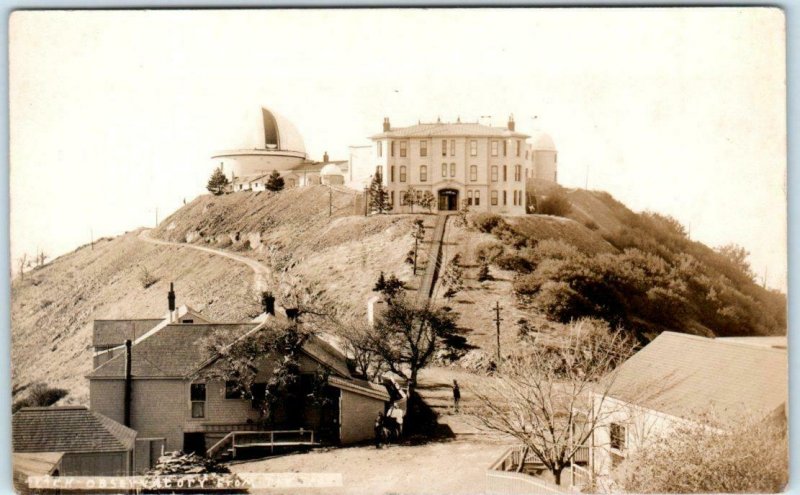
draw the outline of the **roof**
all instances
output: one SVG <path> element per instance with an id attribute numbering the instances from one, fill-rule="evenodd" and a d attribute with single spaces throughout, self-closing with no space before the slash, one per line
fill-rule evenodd
<path id="1" fill-rule="evenodd" d="M 271 109 L 264 107 L 250 107 L 241 110 L 234 122 L 228 122 L 227 127 L 232 129 L 237 137 L 229 149 L 246 150 L 287 151 L 306 155 L 303 138 L 295 126 L 288 119 Z"/>
<path id="2" fill-rule="evenodd" d="M 390 396 L 385 386 L 363 380 L 355 379 L 344 379 L 332 376 L 328 378 L 329 385 L 343 390 L 347 390 L 361 395 L 370 397 L 379 400 L 386 401 L 390 401 Z"/>
<path id="3" fill-rule="evenodd" d="M 765 416 L 783 404 L 788 400 L 788 362 L 786 350 L 671 332 L 664 332 L 618 368 L 609 396 L 653 410 L 678 417 L 691 418 L 703 413 L 712 412 L 722 421 L 732 422 L 746 415 Z"/>
<path id="4" fill-rule="evenodd" d="M 164 320 L 163 318 L 148 318 L 146 319 L 102 320 L 94 320 L 92 345 L 95 347 L 101 347 L 121 345 L 127 340 L 135 340 Z"/>
<path id="5" fill-rule="evenodd" d="M 308 355 L 322 364 L 330 368 L 345 377 L 350 377 L 349 369 L 347 366 L 347 359 L 345 355 L 329 343 L 315 335 L 311 335 L 306 341 L 303 346 L 303 351 Z"/>
<path id="6" fill-rule="evenodd" d="M 727 337 L 717 338 L 729 342 L 735 342 L 745 344 L 770 347 L 787 349 L 788 345 L 788 341 L 787 336 L 752 336 L 750 337 Z"/>
<path id="7" fill-rule="evenodd" d="M 343 175 L 341 167 L 335 163 L 329 162 L 321 168 L 320 173 L 322 175 Z"/>
<path id="8" fill-rule="evenodd" d="M 530 141 L 531 149 L 535 151 L 556 151 L 556 147 L 552 138 L 549 134 L 541 131 L 534 131 L 530 137 Z"/>
<path id="9" fill-rule="evenodd" d="M 13 453 L 13 472 L 21 474 L 25 476 L 42 476 L 51 475 L 57 468 L 64 454 L 63 452 L 39 452 L 35 453 Z"/>
<path id="10" fill-rule="evenodd" d="M 371 139 L 392 138 L 423 137 L 464 137 L 508 137 L 528 138 L 529 136 L 520 132 L 512 131 L 504 127 L 496 127 L 488 126 L 477 123 L 422 123 L 406 127 L 394 128 L 386 132 L 372 136 Z"/>
<path id="11" fill-rule="evenodd" d="M 131 373 L 133 377 L 165 378 L 170 377 L 177 378 L 186 376 L 195 371 L 201 363 L 211 357 L 205 344 L 205 339 L 214 335 L 233 338 L 255 328 L 259 323 L 180 324 L 169 324 L 157 332 L 133 345 L 131 356 Z M 124 353 L 119 353 L 89 374 L 88 378 L 120 378 L 124 376 L 125 357 Z"/>
<path id="12" fill-rule="evenodd" d="M 135 431 L 101 414 L 83 407 L 60 407 L 24 408 L 13 415 L 12 422 L 13 452 L 58 452 L 69 453 L 92 452 L 119 452 L 133 449 L 136 435 Z"/>

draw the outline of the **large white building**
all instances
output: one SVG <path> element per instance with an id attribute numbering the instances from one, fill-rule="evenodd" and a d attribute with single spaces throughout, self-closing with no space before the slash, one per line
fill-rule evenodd
<path id="1" fill-rule="evenodd" d="M 526 134 L 516 130 L 514 120 L 511 116 L 506 127 L 496 127 L 474 123 L 444 123 L 440 121 L 396 128 L 392 127 L 388 118 L 384 119 L 383 132 L 371 137 L 374 144 L 372 156 L 375 166 L 371 173 L 380 173 L 389 192 L 389 198 L 395 212 L 411 212 L 412 206 L 408 192 L 413 189 L 415 196 L 430 191 L 436 199 L 436 208 L 440 211 L 458 210 L 465 202 L 473 210 L 495 212 L 505 214 L 523 214 L 528 212 L 526 188 L 527 180 L 534 178 L 556 182 L 557 178 L 557 151 L 551 138 L 544 133 Z M 353 163 L 352 168 L 364 166 Z"/>

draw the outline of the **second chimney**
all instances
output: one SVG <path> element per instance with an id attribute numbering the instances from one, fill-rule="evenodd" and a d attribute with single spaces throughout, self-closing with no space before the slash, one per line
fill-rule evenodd
<path id="1" fill-rule="evenodd" d="M 129 427 L 131 426 L 131 412 L 132 390 L 132 372 L 131 368 L 132 364 L 131 353 L 131 340 L 125 340 L 125 359 L 124 374 L 123 407 L 123 422 L 124 426 Z"/>
<path id="2" fill-rule="evenodd" d="M 383 126 L 383 130 L 384 132 L 388 132 L 391 130 L 390 121 L 388 117 L 384 117 Z"/>
<path id="3" fill-rule="evenodd" d="M 515 131 L 515 123 L 514 119 L 513 114 L 509 116 L 508 125 L 508 129 L 512 131 Z"/>
<path id="4" fill-rule="evenodd" d="M 328 163 L 329 161 L 329 156 L 327 151 L 325 151 L 323 155 L 323 163 Z"/>

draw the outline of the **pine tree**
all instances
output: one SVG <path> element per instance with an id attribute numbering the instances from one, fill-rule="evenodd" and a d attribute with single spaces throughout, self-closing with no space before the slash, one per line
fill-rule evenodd
<path id="1" fill-rule="evenodd" d="M 280 175 L 277 170 L 273 170 L 267 181 L 266 186 L 268 190 L 277 192 L 283 190 L 285 185 L 284 179 Z"/>
<path id="2" fill-rule="evenodd" d="M 457 253 L 448 264 L 442 276 L 442 284 L 445 289 L 444 297 L 450 299 L 456 295 L 459 291 L 463 289 L 463 268 L 461 265 L 461 256 Z"/>
<path id="3" fill-rule="evenodd" d="M 371 212 L 381 214 L 390 211 L 392 208 L 388 200 L 388 193 L 383 186 L 382 181 L 382 176 L 380 173 L 376 173 L 371 183 L 369 191 L 369 207 Z"/>
<path id="4" fill-rule="evenodd" d="M 224 174 L 220 166 L 219 168 L 215 168 L 208 181 L 207 186 L 207 190 L 215 195 L 219 195 L 223 193 L 224 187 L 229 184 L 228 178 Z"/>

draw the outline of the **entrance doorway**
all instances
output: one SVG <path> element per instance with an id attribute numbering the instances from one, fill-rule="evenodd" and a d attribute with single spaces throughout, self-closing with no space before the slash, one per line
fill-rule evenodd
<path id="1" fill-rule="evenodd" d="M 458 200 L 459 194 L 458 190 L 452 189 L 441 189 L 438 193 L 438 211 L 454 211 L 458 210 Z"/>

